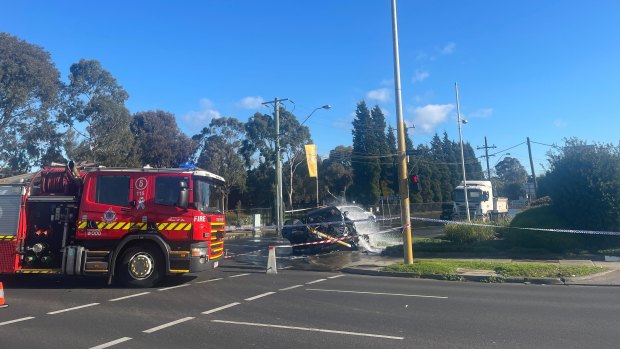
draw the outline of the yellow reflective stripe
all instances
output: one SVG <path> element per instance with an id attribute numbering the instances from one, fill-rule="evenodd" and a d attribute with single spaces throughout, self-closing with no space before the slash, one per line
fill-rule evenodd
<path id="1" fill-rule="evenodd" d="M 177 231 L 182 230 L 185 226 L 187 224 L 183 223 L 179 223 L 176 227 L 175 230 Z"/>
<path id="2" fill-rule="evenodd" d="M 81 229 L 85 228 L 87 226 L 87 222 L 85 221 L 83 221 L 79 223 L 78 228 Z"/>
<path id="3" fill-rule="evenodd" d="M 147 230 L 148 225 L 145 223 L 140 223 L 141 227 L 140 230 L 143 231 Z"/>
<path id="4" fill-rule="evenodd" d="M 224 224 L 224 222 L 215 222 L 211 223 L 211 226 L 223 226 Z"/>
<path id="5" fill-rule="evenodd" d="M 120 222 L 116 224 L 114 228 L 115 230 L 122 229 L 122 228 L 125 224 L 125 222 Z"/>
<path id="6" fill-rule="evenodd" d="M 224 243 L 223 241 L 219 241 L 221 242 L 217 242 L 211 243 L 211 247 L 212 246 L 220 245 Z"/>
<path id="7" fill-rule="evenodd" d="M 105 222 L 97 222 L 97 226 L 99 229 L 103 229 L 105 225 Z"/>
<path id="8" fill-rule="evenodd" d="M 170 223 L 166 229 L 167 230 L 173 230 L 174 228 L 177 224 L 178 223 Z"/>
<path id="9" fill-rule="evenodd" d="M 167 223 L 160 223 L 157 226 L 159 231 L 160 230 L 165 230 L 165 227 L 169 224 Z"/>
<path id="10" fill-rule="evenodd" d="M 127 222 L 123 228 L 123 230 L 128 230 L 132 227 L 133 223 L 129 222 L 128 223 Z"/>
<path id="11" fill-rule="evenodd" d="M 112 223 L 110 223 L 105 226 L 105 229 L 111 229 L 118 223 L 114 222 Z"/>
<path id="12" fill-rule="evenodd" d="M 187 231 L 191 229 L 192 228 L 192 224 L 190 223 L 191 224 L 187 224 L 187 226 L 183 229 Z"/>

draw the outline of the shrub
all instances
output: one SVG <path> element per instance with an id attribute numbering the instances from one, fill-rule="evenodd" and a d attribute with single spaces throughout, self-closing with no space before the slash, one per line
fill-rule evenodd
<path id="1" fill-rule="evenodd" d="M 510 228 L 503 233 L 504 238 L 510 243 L 515 246 L 530 248 L 541 248 L 553 252 L 564 252 L 568 250 L 582 250 L 595 251 L 602 248 L 616 247 L 620 246 L 620 237 L 613 236 L 577 234 L 558 232 L 550 232 L 516 228 L 571 229 L 575 229 L 565 224 L 562 220 L 555 212 L 551 206 L 541 206 L 526 210 L 520 213 L 511 221 Z"/>
<path id="2" fill-rule="evenodd" d="M 482 241 L 486 241 L 495 239 L 496 235 L 495 227 L 491 226 L 478 226 L 454 224 L 446 224 L 444 227 L 444 232 L 447 239 L 456 243 L 463 243 L 467 244 Z"/>

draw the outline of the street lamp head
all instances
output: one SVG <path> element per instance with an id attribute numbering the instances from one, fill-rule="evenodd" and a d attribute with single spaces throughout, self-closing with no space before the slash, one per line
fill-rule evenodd
<path id="1" fill-rule="evenodd" d="M 327 109 L 325 110 L 331 109 L 331 105 L 327 104 L 323 106 L 320 108 Z"/>
<path id="2" fill-rule="evenodd" d="M 467 124 L 468 122 L 468 120 L 464 119 L 463 118 L 461 122 L 463 123 L 461 124 Z"/>

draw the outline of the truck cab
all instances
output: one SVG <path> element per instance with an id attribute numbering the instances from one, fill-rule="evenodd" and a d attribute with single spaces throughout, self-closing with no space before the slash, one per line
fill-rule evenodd
<path id="1" fill-rule="evenodd" d="M 466 181 L 466 186 L 463 182 L 453 190 L 454 210 L 453 218 L 456 220 L 462 220 L 467 218 L 465 195 L 465 186 L 467 191 L 467 199 L 469 207 L 470 218 L 483 221 L 492 220 L 506 216 L 508 210 L 506 198 L 499 198 L 494 195 L 493 189 L 491 181 Z"/>

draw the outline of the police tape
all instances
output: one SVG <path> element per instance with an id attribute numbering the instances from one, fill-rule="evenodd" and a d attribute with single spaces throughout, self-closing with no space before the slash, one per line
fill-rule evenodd
<path id="1" fill-rule="evenodd" d="M 486 227 L 515 229 L 520 230 L 526 230 L 548 232 L 555 232 L 575 234 L 596 235 L 616 236 L 620 236 L 620 232 L 608 231 L 600 231 L 586 230 L 578 229 L 580 230 L 568 229 L 540 228 L 518 227 L 508 226 L 503 226 L 487 224 L 475 223 L 459 221 L 451 221 L 438 219 L 415 217 L 411 217 L 411 220 L 416 220 L 420 221 L 447 224 L 465 225 L 474 226 Z"/>
<path id="2" fill-rule="evenodd" d="M 324 227 L 332 225 L 341 225 L 349 223 L 353 223 L 370 222 L 372 223 L 391 220 L 400 219 L 400 217 L 394 217 L 371 219 L 366 219 L 352 220 L 348 219 L 329 222 L 319 222 L 306 224 L 302 223 L 294 224 L 286 224 L 281 226 L 281 228 L 291 228 L 308 226 L 316 228 L 317 227 Z M 232 228 L 229 226 L 226 227 L 226 232 L 245 231 L 249 229 L 255 230 L 266 229 L 276 229 L 278 225 L 267 225 L 265 226 L 253 226 L 250 228 L 246 228 L 238 227 Z"/>
<path id="3" fill-rule="evenodd" d="M 316 245 L 322 244 L 337 243 L 338 241 L 342 241 L 354 238 L 356 236 L 347 236 L 345 237 L 328 239 L 319 241 L 310 242 L 293 244 L 285 245 L 272 245 L 267 247 L 269 248 L 264 248 L 244 253 L 240 254 L 228 255 L 227 252 L 224 256 L 224 259 L 230 259 L 238 257 L 243 256 L 254 254 L 268 250 L 270 248 L 281 248 L 305 246 Z"/>

